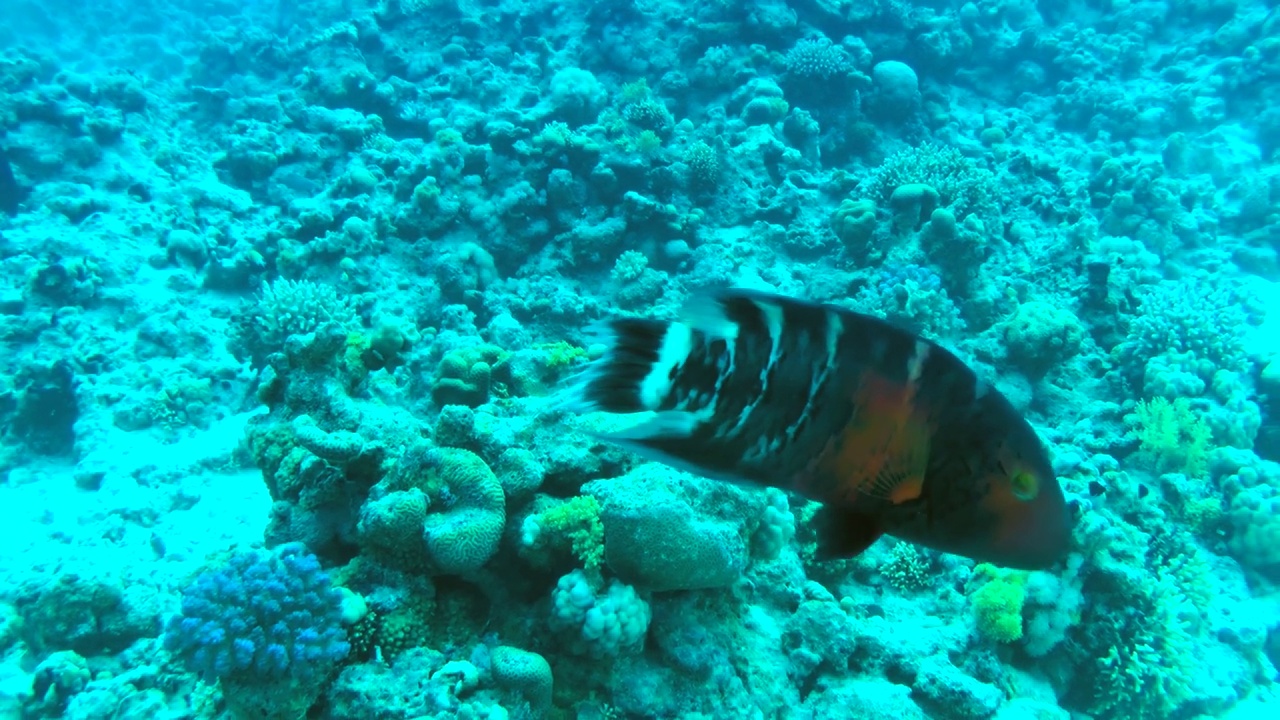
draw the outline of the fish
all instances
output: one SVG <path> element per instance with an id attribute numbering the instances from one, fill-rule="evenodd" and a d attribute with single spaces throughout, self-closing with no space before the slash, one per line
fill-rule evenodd
<path id="1" fill-rule="evenodd" d="M 21 204 L 27 197 L 28 191 L 19 184 L 14 174 L 8 154 L 4 147 L 0 144 L 0 212 L 11 215 L 17 212 Z"/>
<path id="2" fill-rule="evenodd" d="M 565 412 L 634 416 L 637 422 L 620 430 L 596 433 L 597 438 L 708 479 L 784 489 L 821 504 L 811 520 L 818 560 L 855 556 L 886 535 L 940 551 L 1010 568 L 1028 570 L 1049 568 L 1065 557 L 1070 545 L 1072 518 L 1046 449 L 1028 420 L 949 349 L 880 318 L 831 305 L 753 290 L 727 289 L 695 295 L 673 320 L 612 316 L 588 329 L 604 351 L 564 383 L 556 402 Z"/>
<path id="3" fill-rule="evenodd" d="M 1096 480 L 1091 480 L 1088 484 L 1088 491 L 1090 496 L 1095 497 L 1102 495 L 1106 492 L 1106 487 Z"/>

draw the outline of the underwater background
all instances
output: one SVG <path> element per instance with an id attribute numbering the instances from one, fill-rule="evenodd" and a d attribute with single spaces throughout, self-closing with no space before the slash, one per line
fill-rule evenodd
<path id="1" fill-rule="evenodd" d="M 1264 0 L 703 0 L 203 0 L 0 3 L 0 718 L 609 718 L 697 718 L 1025 720 L 1280 717 L 1280 463 L 1280 11 Z M 1046 444 L 1076 520 L 1069 557 L 1050 571 L 1012 571 L 885 538 L 853 559 L 815 560 L 812 503 L 785 492 L 716 482 L 644 460 L 592 437 L 610 420 L 558 410 L 555 389 L 600 351 L 583 328 L 613 314 L 672 319 L 693 294 L 733 286 L 777 292 L 885 317 L 950 347 L 1026 414 Z"/>

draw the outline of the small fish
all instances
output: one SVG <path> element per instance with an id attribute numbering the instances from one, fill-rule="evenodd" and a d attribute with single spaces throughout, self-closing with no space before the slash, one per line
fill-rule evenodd
<path id="1" fill-rule="evenodd" d="M 1147 485 L 1143 484 L 1139 484 L 1138 489 L 1138 496 L 1140 499 L 1146 497 L 1149 493 L 1149 489 Z"/>
<path id="2" fill-rule="evenodd" d="M 1096 497 L 1105 493 L 1106 491 L 1106 487 L 1096 480 L 1091 480 L 1088 485 L 1089 496 Z"/>
<path id="3" fill-rule="evenodd" d="M 26 199 L 28 191 L 19 184 L 14 174 L 8 154 L 4 147 L 0 145 L 0 212 L 11 215 L 16 213 L 21 203 Z"/>
<path id="4" fill-rule="evenodd" d="M 880 319 L 831 306 L 746 290 L 729 290 L 694 298 L 675 322 L 618 317 L 603 322 L 598 328 L 608 349 L 572 380 L 562 396 L 565 408 L 576 412 L 653 413 L 649 418 L 624 431 L 600 436 L 652 458 L 706 477 L 783 488 L 824 504 L 814 518 L 819 558 L 854 556 L 886 533 L 931 548 L 1013 568 L 1036 569 L 1051 566 L 1066 554 L 1071 530 L 1070 514 L 1045 450 L 1031 426 L 998 391 L 981 383 L 973 371 L 949 351 Z"/>

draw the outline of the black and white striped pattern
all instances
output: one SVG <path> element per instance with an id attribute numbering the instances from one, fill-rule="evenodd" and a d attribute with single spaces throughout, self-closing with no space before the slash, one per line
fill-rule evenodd
<path id="1" fill-rule="evenodd" d="M 827 306 L 750 291 L 732 290 L 694 299 L 675 323 L 628 320 L 612 320 L 606 328 L 610 349 L 571 390 L 580 407 L 611 412 L 653 412 L 651 419 L 609 438 L 666 462 L 708 474 L 774 485 L 788 485 L 848 424 L 856 409 L 852 402 L 862 370 L 869 364 L 895 366 L 904 381 L 908 363 L 916 348 L 914 337 L 868 317 L 872 325 L 857 321 L 863 317 Z"/>

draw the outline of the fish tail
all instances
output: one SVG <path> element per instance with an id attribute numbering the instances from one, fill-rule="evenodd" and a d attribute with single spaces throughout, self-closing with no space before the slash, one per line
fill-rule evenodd
<path id="1" fill-rule="evenodd" d="M 602 355 L 570 379 L 562 399 L 563 408 L 577 412 L 601 411 L 620 414 L 635 413 L 658 410 L 670 386 L 670 376 L 689 355 L 694 338 L 690 329 L 682 323 L 630 318 L 614 318 L 589 328 L 589 337 L 607 348 Z"/>
<path id="2" fill-rule="evenodd" d="M 773 297 L 746 291 L 727 291 L 693 298 L 675 322 L 615 318 L 598 327 L 608 350 L 569 385 L 567 404 L 572 410 L 653 414 L 636 425 L 600 436 L 658 460 L 708 476 L 761 483 L 775 482 L 793 466 L 791 448 L 819 386 L 817 373 L 827 359 L 825 323 L 800 322 L 798 328 L 787 325 L 786 317 L 790 312 L 808 313 L 810 306 L 785 305 Z"/>

